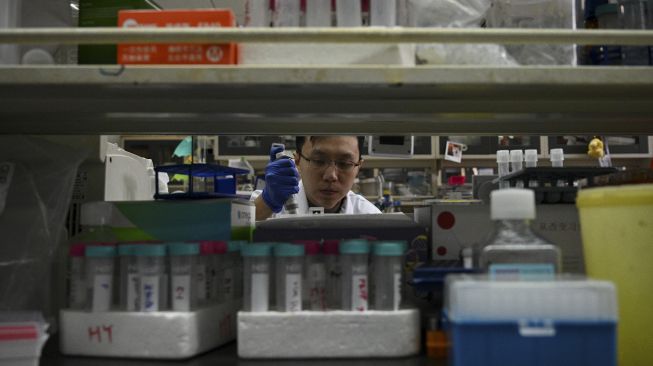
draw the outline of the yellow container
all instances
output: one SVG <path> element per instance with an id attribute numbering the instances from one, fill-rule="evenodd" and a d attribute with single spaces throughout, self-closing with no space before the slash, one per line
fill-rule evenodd
<path id="1" fill-rule="evenodd" d="M 577 200 L 581 225 L 583 244 L 587 273 L 590 277 L 609 280 L 616 283 L 619 303 L 619 327 L 618 342 L 619 364 L 627 366 L 653 366 L 653 184 L 634 185 L 586 189 L 579 192 Z"/>

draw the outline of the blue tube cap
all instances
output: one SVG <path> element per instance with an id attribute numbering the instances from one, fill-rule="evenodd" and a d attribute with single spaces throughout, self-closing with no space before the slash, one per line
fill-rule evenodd
<path id="1" fill-rule="evenodd" d="M 117 252 L 118 256 L 129 256 L 133 255 L 133 250 L 136 245 L 132 244 L 119 244 L 117 247 Z"/>
<path id="2" fill-rule="evenodd" d="M 200 247 L 199 243 L 192 243 L 174 242 L 167 244 L 169 253 L 172 256 L 188 256 L 199 255 L 200 251 Z"/>
<path id="3" fill-rule="evenodd" d="M 255 243 L 253 244 L 245 244 L 240 247 L 241 255 L 245 257 L 260 257 L 269 256 L 272 254 L 272 250 L 273 244 L 267 243 Z"/>
<path id="4" fill-rule="evenodd" d="M 85 257 L 104 258 L 115 257 L 116 253 L 116 249 L 115 246 L 103 245 L 105 246 L 87 246 L 85 249 Z"/>
<path id="5" fill-rule="evenodd" d="M 227 244 L 227 252 L 231 252 L 240 251 L 242 246 L 248 242 L 244 241 L 229 241 Z"/>
<path id="6" fill-rule="evenodd" d="M 340 243 L 339 250 L 340 248 L 340 254 L 367 254 L 370 252 L 370 248 L 369 243 L 365 240 L 347 240 Z"/>
<path id="7" fill-rule="evenodd" d="M 274 246 L 274 252 L 275 256 L 280 257 L 291 257 L 304 256 L 305 252 L 305 249 L 303 245 L 286 243 L 280 243 Z"/>
<path id="8" fill-rule="evenodd" d="M 166 245 L 160 244 L 146 244 L 142 245 L 136 245 L 133 249 L 133 256 L 166 256 Z"/>
<path id="9" fill-rule="evenodd" d="M 406 242 L 380 242 L 373 245 L 373 254 L 379 256 L 403 256 L 406 250 Z"/>

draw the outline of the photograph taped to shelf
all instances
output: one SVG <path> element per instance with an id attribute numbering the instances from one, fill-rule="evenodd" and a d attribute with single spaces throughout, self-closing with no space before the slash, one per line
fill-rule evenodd
<path id="1" fill-rule="evenodd" d="M 462 161 L 463 150 L 465 149 L 465 145 L 463 144 L 450 141 L 447 141 L 446 146 L 444 159 L 446 160 L 458 163 L 461 163 Z"/>

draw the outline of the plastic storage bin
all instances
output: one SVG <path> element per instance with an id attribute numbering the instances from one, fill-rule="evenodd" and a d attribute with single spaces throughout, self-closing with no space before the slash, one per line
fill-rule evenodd
<path id="1" fill-rule="evenodd" d="M 455 366 L 510 365 L 616 365 L 616 343 L 617 309 L 615 289 L 610 282 L 589 280 L 521 281 L 489 281 L 486 276 L 461 275 L 448 277 L 446 287 L 446 311 L 450 327 L 450 338 L 453 344 L 451 364 Z"/>

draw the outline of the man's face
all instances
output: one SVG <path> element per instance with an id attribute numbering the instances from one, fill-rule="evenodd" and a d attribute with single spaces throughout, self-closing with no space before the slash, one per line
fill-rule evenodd
<path id="1" fill-rule="evenodd" d="M 311 139 L 307 137 L 301 151 L 302 157 L 297 154 L 296 160 L 308 201 L 312 204 L 323 207 L 327 211 L 337 209 L 340 202 L 347 194 L 351 188 L 361 166 L 353 166 L 350 170 L 338 168 L 345 166 L 341 162 L 349 162 L 358 164 L 360 154 L 356 136 L 334 136 L 332 137 L 320 137 Z"/>

